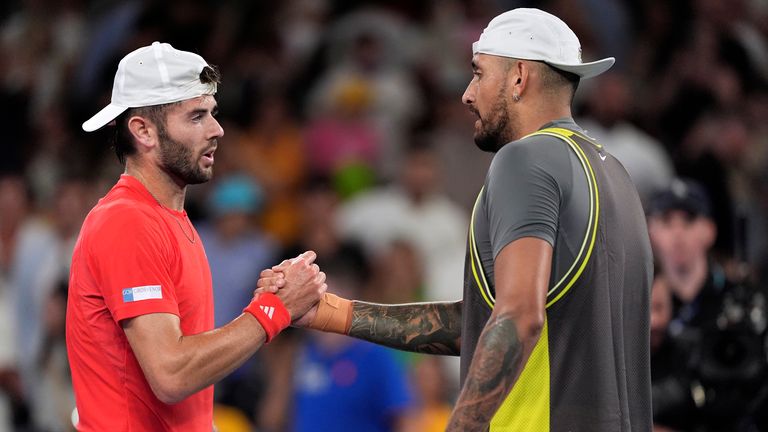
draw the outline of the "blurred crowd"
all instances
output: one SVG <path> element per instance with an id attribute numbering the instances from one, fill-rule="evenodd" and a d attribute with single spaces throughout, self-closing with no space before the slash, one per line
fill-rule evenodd
<path id="1" fill-rule="evenodd" d="M 471 46 L 491 17 L 506 9 L 533 5 L 559 15 L 581 38 L 584 60 L 615 55 L 618 64 L 602 77 L 582 83 L 575 102 L 575 119 L 626 166 L 646 207 L 657 265 L 653 290 L 652 329 L 654 415 L 658 431 L 767 431 L 768 357 L 766 347 L 768 251 L 768 5 L 764 0 L 552 0 L 548 1 L 474 0 L 409 1 L 289 0 L 274 2 L 191 0 L 11 0 L 0 4 L 0 166 L 0 431 L 53 432 L 71 430 L 73 399 L 64 343 L 64 323 L 70 255 L 83 218 L 123 170 L 111 149 L 112 129 L 85 135 L 79 125 L 108 102 L 118 60 L 128 52 L 157 40 L 197 53 L 220 68 L 224 77 L 217 96 L 225 136 L 220 140 L 214 181 L 188 190 L 187 209 L 203 239 L 212 270 L 217 326 L 232 320 L 248 302 L 260 271 L 304 249 L 316 250 L 333 292 L 381 303 L 460 299 L 468 215 L 492 155 L 478 151 L 472 141 L 473 117 L 459 99 L 471 76 Z M 216 419 L 220 432 L 348 430 L 383 431 L 434 431 L 443 429 L 459 384 L 456 361 L 404 354 L 342 337 L 289 330 L 216 387 Z"/>

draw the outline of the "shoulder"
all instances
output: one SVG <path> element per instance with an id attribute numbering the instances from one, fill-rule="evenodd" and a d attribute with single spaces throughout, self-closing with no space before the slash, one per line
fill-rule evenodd
<path id="1" fill-rule="evenodd" d="M 105 246 L 116 246 L 115 242 L 122 242 L 134 240 L 143 240 L 166 241 L 165 225 L 156 209 L 146 203 L 122 198 L 114 200 L 100 202 L 87 217 L 83 227 L 83 235 L 94 244 L 101 244 Z"/>
<path id="2" fill-rule="evenodd" d="M 494 157 L 489 168 L 489 178 L 505 175 L 516 173 L 520 175 L 542 168 L 555 173 L 569 157 L 569 151 L 566 144 L 562 139 L 549 135 L 532 135 L 509 143 L 500 149 Z"/>

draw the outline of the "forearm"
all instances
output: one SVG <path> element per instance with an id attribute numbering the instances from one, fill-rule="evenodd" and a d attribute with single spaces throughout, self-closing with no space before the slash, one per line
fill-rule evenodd
<path id="1" fill-rule="evenodd" d="M 526 345 L 535 345 L 535 343 L 525 344 L 521 340 L 515 322 L 509 314 L 493 314 L 481 334 L 465 383 L 450 419 L 447 431 L 485 431 L 497 410 L 511 390 L 532 349 Z"/>
<path id="2" fill-rule="evenodd" d="M 353 305 L 352 320 L 349 335 L 353 337 L 401 350 L 431 354 L 460 355 L 462 302 L 430 303 L 419 303 L 395 305 L 385 305 L 354 301 Z"/>
<path id="3" fill-rule="evenodd" d="M 249 314 L 243 314 L 223 327 L 199 334 L 179 337 L 173 340 L 171 347 L 156 347 L 157 352 L 165 352 L 165 359 L 150 363 L 149 367 L 155 366 L 155 371 L 144 371 L 155 393 L 165 403 L 175 403 L 219 381 L 241 365 L 265 343 L 265 332 L 257 320 Z"/>

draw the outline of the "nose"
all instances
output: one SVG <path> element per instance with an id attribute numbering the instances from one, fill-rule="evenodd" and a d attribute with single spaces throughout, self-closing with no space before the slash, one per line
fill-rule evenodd
<path id="1" fill-rule="evenodd" d="M 212 123 L 211 139 L 216 139 L 220 138 L 224 135 L 224 131 L 222 126 L 220 124 L 216 118 L 212 118 L 213 122 Z"/>
<path id="2" fill-rule="evenodd" d="M 462 96 L 462 102 L 467 105 L 471 105 L 474 101 L 475 100 L 475 96 L 472 84 L 472 82 L 470 82 L 464 92 Z"/>

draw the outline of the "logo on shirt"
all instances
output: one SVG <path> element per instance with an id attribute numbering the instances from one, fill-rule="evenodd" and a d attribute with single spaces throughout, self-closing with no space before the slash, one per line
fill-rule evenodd
<path id="1" fill-rule="evenodd" d="M 123 289 L 122 294 L 124 303 L 152 299 L 162 299 L 162 291 L 160 285 L 149 285 L 147 286 L 142 286 Z"/>
<path id="2" fill-rule="evenodd" d="M 271 319 L 273 318 L 273 313 L 274 315 L 275 308 L 271 306 L 268 306 L 260 305 L 261 310 Z"/>

